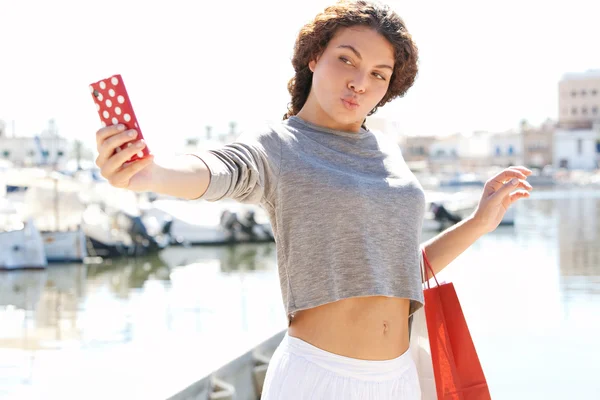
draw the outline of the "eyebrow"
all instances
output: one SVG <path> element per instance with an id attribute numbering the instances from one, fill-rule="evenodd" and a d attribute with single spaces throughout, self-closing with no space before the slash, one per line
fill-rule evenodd
<path id="1" fill-rule="evenodd" d="M 338 48 L 343 48 L 351 50 L 360 60 L 362 60 L 362 56 L 360 54 L 354 47 L 350 45 L 346 45 L 342 44 L 343 45 L 339 45 Z M 393 69 L 392 67 L 388 65 L 383 64 L 381 65 L 377 65 L 376 68 L 387 68 L 393 71 Z"/>

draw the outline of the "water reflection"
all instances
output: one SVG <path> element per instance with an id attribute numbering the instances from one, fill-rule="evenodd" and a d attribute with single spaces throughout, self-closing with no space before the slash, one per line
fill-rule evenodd
<path id="1" fill-rule="evenodd" d="M 562 277 L 591 277 L 598 276 L 600 272 L 600 224 L 599 220 L 600 214 L 600 201 L 592 197 L 577 197 L 579 198 L 558 199 L 555 204 L 558 215 L 558 241 L 560 245 L 560 269 Z"/>
<path id="2" fill-rule="evenodd" d="M 126 258 L 122 259 L 110 260 L 104 263 L 96 265 L 91 265 L 87 266 L 88 276 L 91 280 L 106 280 L 115 294 L 127 296 L 129 289 L 142 289 L 146 281 L 150 279 L 156 279 L 162 281 L 170 281 L 170 267 L 158 255 L 128 259 Z"/>
<path id="3" fill-rule="evenodd" d="M 98 265 L 54 265 L 43 271 L 0 271 L 0 397 L 13 393 L 21 384 L 37 388 L 44 376 L 51 375 L 56 359 L 44 364 L 37 359 L 42 350 L 62 359 L 73 349 L 85 351 L 77 363 L 96 363 L 94 350 L 113 351 L 111 360 L 124 357 L 120 346 L 135 345 L 151 354 L 169 343 L 188 343 L 188 351 L 172 351 L 173 362 L 183 362 L 191 349 L 212 343 L 224 346 L 242 337 L 257 341 L 286 327 L 286 320 L 281 300 L 274 243 L 259 245 L 168 248 L 153 257 L 114 260 Z M 529 200 L 516 203 L 516 226 L 499 228 L 476 243 L 447 270 L 458 291 L 473 334 L 478 340 L 478 348 L 496 398 L 540 398 L 541 387 L 549 387 L 542 398 L 559 398 L 561 386 L 549 384 L 565 379 L 577 387 L 581 398 L 590 398 L 595 360 L 600 355 L 595 346 L 600 304 L 600 194 L 592 192 L 558 192 L 537 190 Z M 149 368 L 136 356 L 129 361 L 144 374 Z M 553 379 L 558 363 L 570 365 L 570 369 L 560 368 L 561 378 Z M 553 365 L 540 362 L 550 352 L 557 358 Z M 67 376 L 78 364 L 63 365 Z M 514 364 L 516 357 L 525 365 L 518 368 Z"/>
<path id="4" fill-rule="evenodd" d="M 85 295 L 86 269 L 83 265 L 57 265 L 52 268 L 42 271 L 13 271 L 0 273 L 0 315 L 3 321 L 0 333 L 0 348 L 11 348 L 42 349 L 59 348 L 61 342 L 81 339 L 76 324 L 79 299 Z"/>
<path id="5" fill-rule="evenodd" d="M 243 244 L 232 246 L 208 246 L 186 247 L 172 247 L 162 250 L 159 255 L 160 259 L 172 268 L 178 266 L 182 266 L 214 260 L 218 261 L 222 273 L 233 272 L 243 270 L 248 271 L 267 270 L 272 268 L 273 261 L 275 257 L 275 243 L 267 243 L 265 244 Z"/>
<path id="6" fill-rule="evenodd" d="M 127 307 L 119 307 L 119 301 L 131 300 L 139 292 L 152 291 L 151 287 L 157 283 L 164 289 L 172 288 L 171 277 L 176 269 L 202 268 L 210 264 L 217 265 L 219 273 L 226 275 L 249 271 L 272 271 L 275 262 L 274 244 L 259 245 L 185 248 L 177 247 L 167 249 L 155 256 L 112 260 L 96 265 L 53 265 L 44 271 L 0 271 L 0 348 L 40 349 L 60 348 L 61 343 L 76 341 L 85 342 L 87 337 L 88 345 L 111 340 L 99 340 L 99 336 L 114 337 L 116 331 L 123 342 L 129 341 L 131 328 L 128 316 L 122 316 L 120 327 L 111 333 L 105 327 L 100 330 L 98 321 L 108 317 L 113 320 L 119 320 L 118 314 L 123 315 Z M 180 271 L 180 275 L 189 275 L 189 271 Z M 185 309 L 192 309 L 191 305 L 181 305 Z M 98 334 L 97 328 L 107 335 Z"/>

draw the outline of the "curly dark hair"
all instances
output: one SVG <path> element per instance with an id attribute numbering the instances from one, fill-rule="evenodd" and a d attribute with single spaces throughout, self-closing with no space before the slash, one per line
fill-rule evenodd
<path id="1" fill-rule="evenodd" d="M 288 90 L 292 98 L 289 104 L 287 113 L 283 115 L 284 120 L 298 113 L 304 105 L 311 89 L 313 73 L 308 66 L 309 62 L 322 54 L 338 29 L 343 27 L 364 26 L 374 29 L 391 43 L 394 49 L 395 57 L 394 69 L 387 92 L 374 109 L 370 111 L 368 115 L 374 114 L 377 108 L 398 97 L 402 97 L 413 84 L 418 72 L 418 49 L 406 28 L 404 22 L 389 6 L 369 0 L 340 0 L 317 15 L 313 21 L 305 25 L 300 31 L 295 43 L 292 63 L 296 74 L 288 83 Z"/>

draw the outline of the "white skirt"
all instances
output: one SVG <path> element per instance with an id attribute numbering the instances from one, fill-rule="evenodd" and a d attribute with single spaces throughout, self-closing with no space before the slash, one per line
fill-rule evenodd
<path id="1" fill-rule="evenodd" d="M 328 352 L 298 338 L 291 336 L 287 333 L 273 355 L 268 366 L 262 392 L 261 400 L 330 400 L 334 399 L 353 400 L 386 399 L 403 400 L 421 400 L 421 393 L 416 366 L 409 350 L 397 358 L 389 360 L 365 360 L 347 357 Z"/>

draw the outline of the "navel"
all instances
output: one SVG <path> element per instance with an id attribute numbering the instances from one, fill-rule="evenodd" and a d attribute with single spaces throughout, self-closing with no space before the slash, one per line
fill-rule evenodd
<path id="1" fill-rule="evenodd" d="M 383 323 L 383 333 L 385 334 L 389 332 L 389 322 L 384 320 Z"/>

